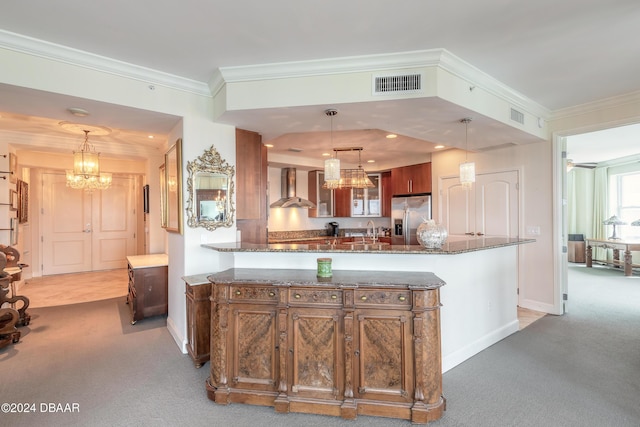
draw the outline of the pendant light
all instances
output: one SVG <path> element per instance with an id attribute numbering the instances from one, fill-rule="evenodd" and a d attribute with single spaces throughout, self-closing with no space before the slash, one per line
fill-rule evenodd
<path id="1" fill-rule="evenodd" d="M 324 165 L 324 188 L 334 189 L 339 187 L 341 175 L 340 170 L 340 162 L 337 157 L 337 153 L 334 149 L 335 157 L 330 158 L 325 160 Z M 325 113 L 331 120 L 331 146 L 333 146 L 333 117 L 338 114 L 336 109 L 326 109 Z"/>
<path id="2" fill-rule="evenodd" d="M 99 155 L 88 141 L 90 130 L 82 130 L 85 134 L 85 138 L 78 151 L 73 151 L 74 161 L 74 169 L 66 171 L 66 186 L 76 189 L 83 189 L 89 191 L 97 189 L 102 190 L 109 188 L 112 182 L 112 175 L 109 173 L 100 173 Z"/>
<path id="3" fill-rule="evenodd" d="M 465 162 L 460 164 L 460 182 L 464 188 L 469 188 L 472 186 L 475 181 L 475 162 L 467 162 L 468 144 L 468 125 L 472 119 L 467 117 L 460 120 L 460 122 L 465 124 Z"/>

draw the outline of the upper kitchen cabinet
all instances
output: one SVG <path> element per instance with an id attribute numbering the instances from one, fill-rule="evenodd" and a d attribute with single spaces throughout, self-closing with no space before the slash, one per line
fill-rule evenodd
<path id="1" fill-rule="evenodd" d="M 396 168 L 391 169 L 391 183 L 392 195 L 400 195 L 424 193 L 430 193 L 432 186 L 432 177 L 431 162 Z"/>
<path id="2" fill-rule="evenodd" d="M 382 181 L 381 174 L 368 174 L 369 178 L 374 185 L 372 188 L 355 188 L 351 189 L 351 217 L 378 217 L 382 216 L 382 189 L 381 185 Z"/>
<path id="3" fill-rule="evenodd" d="M 308 197 L 310 201 L 316 204 L 316 208 L 310 208 L 308 211 L 308 217 L 334 217 L 334 198 L 333 193 L 330 189 L 322 188 L 324 181 L 324 171 L 318 170 L 308 172 Z"/>
<path id="4" fill-rule="evenodd" d="M 242 241 L 254 243 L 267 243 L 267 149 L 262 143 L 261 134 L 236 128 L 236 226 L 241 232 Z"/>

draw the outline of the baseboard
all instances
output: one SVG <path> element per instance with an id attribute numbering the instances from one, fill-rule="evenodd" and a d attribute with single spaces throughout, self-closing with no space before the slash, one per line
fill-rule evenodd
<path id="1" fill-rule="evenodd" d="M 500 328 L 490 332 L 466 346 L 448 355 L 443 356 L 442 365 L 442 373 L 446 372 L 478 353 L 519 330 L 519 322 L 517 319 Z"/>
<path id="2" fill-rule="evenodd" d="M 543 304 L 538 301 L 526 299 L 523 299 L 518 302 L 520 307 L 550 314 L 560 314 L 562 313 L 557 313 L 555 309 L 553 304 Z"/>
<path id="3" fill-rule="evenodd" d="M 187 343 L 185 339 L 176 327 L 175 323 L 171 317 L 167 317 L 167 328 L 171 335 L 183 354 L 187 354 Z"/>

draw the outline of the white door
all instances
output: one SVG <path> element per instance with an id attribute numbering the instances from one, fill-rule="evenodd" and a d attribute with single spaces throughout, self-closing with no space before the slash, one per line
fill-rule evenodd
<path id="1" fill-rule="evenodd" d="M 43 249 L 43 275 L 59 274 L 122 268 L 126 268 L 126 256 L 136 254 L 136 218 L 135 179 L 128 177 L 113 177 L 113 184 L 109 189 L 90 193 L 85 191 L 72 189 L 66 186 L 64 174 L 43 173 L 42 241 Z"/>
<path id="2" fill-rule="evenodd" d="M 460 183 L 458 177 L 443 178 L 440 194 L 441 220 L 451 235 L 481 235 L 511 237 L 519 237 L 518 171 L 512 171 L 477 174 L 475 184 L 469 189 L 464 188 Z"/>

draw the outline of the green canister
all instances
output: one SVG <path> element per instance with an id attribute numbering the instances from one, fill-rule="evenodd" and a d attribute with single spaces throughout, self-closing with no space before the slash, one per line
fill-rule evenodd
<path id="1" fill-rule="evenodd" d="M 330 258 L 317 258 L 317 277 L 331 277 L 332 275 L 332 259 Z"/>

